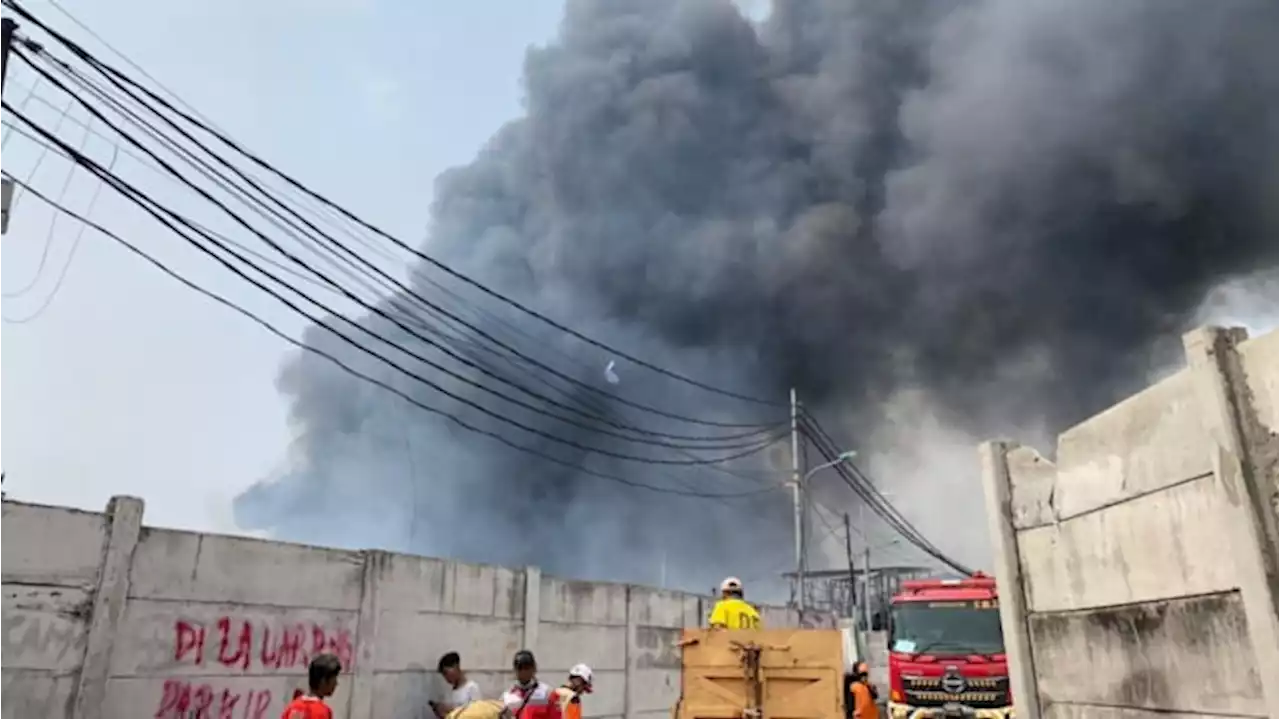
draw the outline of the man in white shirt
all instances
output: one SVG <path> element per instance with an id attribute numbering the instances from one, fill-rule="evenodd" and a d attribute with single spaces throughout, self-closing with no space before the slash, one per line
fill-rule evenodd
<path id="1" fill-rule="evenodd" d="M 439 659 L 438 670 L 450 689 L 448 699 L 444 702 L 431 702 L 432 708 L 439 719 L 444 719 L 452 712 L 482 698 L 478 685 L 474 681 L 468 680 L 460 665 L 460 655 L 456 652 L 448 652 Z"/>

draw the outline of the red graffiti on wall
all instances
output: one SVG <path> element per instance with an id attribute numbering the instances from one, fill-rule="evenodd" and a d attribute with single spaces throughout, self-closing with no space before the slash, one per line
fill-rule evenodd
<path id="1" fill-rule="evenodd" d="M 268 669 L 304 669 L 315 655 L 326 652 L 337 655 L 345 671 L 351 671 L 354 655 L 350 632 L 345 629 L 328 630 L 313 622 L 302 622 L 280 625 L 221 617 L 210 627 L 197 621 L 177 620 L 174 631 L 174 661 L 203 665 L 207 650 L 216 652 L 216 661 L 226 666 L 246 671 L 253 667 Z"/>
<path id="2" fill-rule="evenodd" d="M 257 690 L 239 691 L 206 683 L 198 684 L 180 680 L 165 680 L 159 705 L 154 715 L 155 719 L 268 719 L 273 695 L 270 690 Z"/>

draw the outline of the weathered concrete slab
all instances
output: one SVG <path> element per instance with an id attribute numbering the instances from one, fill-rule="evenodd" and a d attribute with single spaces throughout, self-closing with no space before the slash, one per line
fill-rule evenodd
<path id="1" fill-rule="evenodd" d="M 564 580 L 543 576 L 540 589 L 540 620 L 569 624 L 584 624 L 625 626 L 627 621 L 626 613 L 628 589 L 626 585 Z"/>
<path id="2" fill-rule="evenodd" d="M 1131 707 L 1154 710 L 1266 716 L 1267 709 L 1260 678 L 1254 669 L 1244 614 L 1238 592 L 1063 613 L 1033 614 L 1028 621 L 1035 652 L 1038 688 L 1045 706 L 1061 701 L 1095 705 Z"/>
<path id="3" fill-rule="evenodd" d="M 6 668 L 0 671 L 0 693 L 3 697 L 0 707 L 0 716 L 4 719 L 69 719 L 72 715 L 72 707 L 77 680 L 74 675 L 55 675 L 42 672 Z"/>
<path id="4" fill-rule="evenodd" d="M 0 518 L 0 573 L 4 584 L 25 583 L 74 587 L 91 590 L 96 584 L 108 526 L 103 514 L 72 509 L 5 501 Z"/>
<path id="5" fill-rule="evenodd" d="M 635 673 L 634 680 L 646 689 L 636 699 L 636 706 L 632 708 L 639 713 L 656 712 L 665 711 L 668 717 L 680 695 L 680 673 L 678 669 L 640 669 Z"/>
<path id="6" fill-rule="evenodd" d="M 1230 537 L 1220 530 L 1220 497 L 1211 476 L 1150 494 L 1057 524 L 1021 531 L 1018 538 L 1029 611 L 1059 611 L 1136 602 L 1187 594 L 1203 594 L 1233 589 L 1237 580 L 1232 563 L 1223 561 L 1233 549 Z"/>
<path id="7" fill-rule="evenodd" d="M 352 672 L 357 618 L 356 612 L 295 607 L 132 600 L 129 604 L 113 649 L 111 664 L 113 676 L 147 675 L 216 677 L 249 674 L 259 675 L 304 673 L 312 657 L 324 652 L 335 653 L 343 662 L 345 674 Z"/>
<path id="8" fill-rule="evenodd" d="M 92 607 L 90 592 L 67 587 L 10 584 L 3 587 L 3 637 L 2 656 L 5 670 L 37 670 L 65 676 L 78 670 L 83 660 L 87 637 L 88 619 Z"/>
<path id="9" fill-rule="evenodd" d="M 294 690 L 306 686 L 305 673 L 293 676 L 135 677 L 114 677 L 107 682 L 104 717 L 154 717 L 158 719 L 189 719 L 197 716 L 218 717 L 227 716 L 236 719 L 275 719 L 281 715 Z M 329 701 L 338 716 L 344 716 L 350 699 L 351 683 L 340 681 L 337 694 Z"/>
<path id="10" fill-rule="evenodd" d="M 522 623 L 514 620 L 427 612 L 416 613 L 382 612 L 379 622 L 380 626 L 392 629 L 380 631 L 374 671 L 399 671 L 421 666 L 434 670 L 440 656 L 449 651 L 459 651 L 468 669 L 475 671 L 510 672 L 512 656 L 522 647 Z"/>
<path id="11" fill-rule="evenodd" d="M 1280 393 L 1280 334 L 1272 332 L 1260 337 L 1245 341 L 1238 347 L 1249 388 L 1251 392 L 1251 402 L 1259 420 L 1275 432 L 1280 425 L 1278 402 Z"/>
<path id="12" fill-rule="evenodd" d="M 1058 477 L 1053 495 L 1058 518 L 1065 519 L 1140 494 L 1153 491 L 1196 476 L 1206 476 L 1212 472 L 1211 455 L 1206 451 L 1200 406 L 1196 398 L 1190 373 L 1184 370 L 1123 401 L 1063 433 L 1059 439 L 1057 458 Z"/>
<path id="13" fill-rule="evenodd" d="M 699 625 L 701 621 L 699 598 L 678 592 L 632 586 L 630 600 L 635 621 L 638 625 L 657 627 L 680 628 Z"/>
<path id="14" fill-rule="evenodd" d="M 130 598 L 203 601 L 358 610 L 360 601 L 363 560 L 360 553 L 254 539 L 167 530 L 144 529 L 134 556 L 130 578 Z"/>
<path id="15" fill-rule="evenodd" d="M 635 664 L 638 669 L 679 669 L 681 665 L 681 654 L 678 644 L 682 634 L 681 630 L 655 627 L 638 627 L 635 642 L 631 650 L 635 653 Z"/>
<path id="16" fill-rule="evenodd" d="M 384 563 L 378 567 L 380 592 L 379 606 L 385 609 L 400 608 L 413 610 L 514 618 L 523 617 L 524 576 L 521 571 L 489 565 L 477 565 L 438 559 L 399 554 L 386 553 Z"/>
<path id="17" fill-rule="evenodd" d="M 543 621 L 539 627 L 539 641 L 536 650 L 540 672 L 547 675 L 567 673 L 568 669 L 578 663 L 587 663 L 594 671 L 609 670 L 626 670 L 627 636 L 625 627 L 567 624 Z"/>
<path id="18" fill-rule="evenodd" d="M 1253 715 L 1170 712 L 1120 707 L 1111 707 L 1088 705 L 1064 704 L 1053 704 L 1042 710 L 1042 719 L 1260 719 Z"/>

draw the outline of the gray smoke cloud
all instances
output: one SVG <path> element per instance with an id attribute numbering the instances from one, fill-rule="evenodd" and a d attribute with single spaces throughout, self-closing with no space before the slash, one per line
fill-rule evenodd
<path id="1" fill-rule="evenodd" d="M 782 401 L 793 384 L 808 407 L 868 456 L 886 490 L 905 494 L 904 511 L 940 544 L 979 564 L 985 551 L 982 519 L 955 522 L 955 504 L 936 501 L 951 472 L 972 474 L 969 438 L 1032 429 L 1043 438 L 1140 387 L 1154 361 L 1177 355 L 1167 341 L 1191 325 L 1210 291 L 1240 276 L 1276 275 L 1277 6 L 1268 0 L 896 0 L 780 1 L 756 24 L 733 3 L 709 0 L 570 0 L 556 41 L 528 52 L 524 70 L 525 114 L 502 128 L 469 164 L 439 177 L 425 250 L 461 271 L 605 341 L 692 376 Z M 422 412 L 309 356 L 290 357 L 280 377 L 299 436 L 282 473 L 236 499 L 240 523 L 301 540 L 395 547 L 480 561 L 539 564 L 554 573 L 704 587 L 727 572 L 762 581 L 786 566 L 791 552 L 788 495 L 709 501 L 639 491 L 521 455 Z M 467 312 L 490 331 L 587 383 L 675 412 L 739 422 L 771 420 L 770 410 L 692 390 L 562 336 L 456 285 Z M 360 357 L 354 363 L 432 404 L 571 462 L 659 485 L 723 492 L 781 480 L 787 454 L 782 446 L 730 465 L 747 480 L 710 469 L 642 466 L 567 449 L 500 425 Z M 698 435 L 697 426 L 661 421 L 555 380 L 557 396 L 656 430 Z M 503 414 L 584 443 L 658 458 L 684 455 L 614 441 L 509 407 Z M 418 266 L 414 287 L 452 307 L 464 307 L 436 287 L 441 273 Z M 333 335 L 313 326 L 307 342 L 353 358 Z M 525 367 L 487 357 L 497 370 L 541 390 Z M 422 345 L 384 320 L 363 321 L 408 346 Z M 829 486 L 819 496 L 836 506 L 849 501 Z M 499 407 L 454 381 L 448 387 Z M 604 376 L 614 360 L 617 385 Z"/>

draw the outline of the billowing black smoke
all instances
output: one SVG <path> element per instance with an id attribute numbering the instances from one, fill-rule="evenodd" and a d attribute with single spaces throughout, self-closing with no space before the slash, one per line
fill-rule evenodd
<path id="1" fill-rule="evenodd" d="M 570 0 L 557 42 L 530 52 L 525 65 L 526 115 L 503 127 L 471 164 L 439 178 L 426 251 L 476 278 L 604 340 L 687 374 L 781 401 L 794 384 L 807 405 L 848 437 L 872 436 L 886 402 L 905 389 L 924 395 L 948 425 L 978 436 L 1030 423 L 1059 429 L 1141 385 L 1154 360 L 1150 349 L 1185 329 L 1205 293 L 1228 278 L 1276 267 L 1277 4 L 1270 0 L 787 0 L 755 26 L 732 3 L 712 0 Z M 241 522 L 305 540 L 395 547 L 504 563 L 535 562 L 556 573 L 697 584 L 728 572 L 761 578 L 786 565 L 790 550 L 786 494 L 709 502 L 636 490 L 510 451 L 353 379 L 313 356 L 289 360 L 280 379 L 300 433 L 286 476 L 251 488 L 236 502 Z M 705 394 L 619 361 L 616 386 L 603 376 L 611 357 L 530 321 L 424 267 L 415 272 L 415 287 L 533 355 L 594 386 L 683 414 L 733 421 L 772 420 L 779 412 Z M 424 401 L 575 464 L 663 486 L 725 492 L 779 480 L 776 451 L 733 465 L 747 480 L 704 468 L 654 467 L 591 455 L 516 431 L 400 376 L 393 381 Z M 473 350 L 507 377 L 629 423 L 678 434 L 704 434 L 707 428 L 656 419 L 557 380 L 555 392 L 531 377 L 545 374 Z M 612 441 L 442 380 L 447 386 L 544 431 L 586 444 L 649 457 L 682 458 L 679 452 Z M 330 333 L 312 327 L 308 341 L 352 357 Z M 365 321 L 407 345 L 422 345 L 386 321 Z M 441 293 L 443 281 L 470 304 Z"/>

